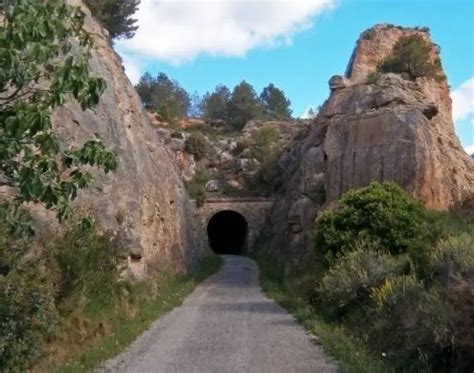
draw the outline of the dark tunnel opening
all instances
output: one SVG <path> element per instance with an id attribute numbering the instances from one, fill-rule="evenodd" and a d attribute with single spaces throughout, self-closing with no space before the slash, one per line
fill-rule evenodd
<path id="1" fill-rule="evenodd" d="M 247 222 L 242 215 L 234 211 L 227 210 L 216 213 L 209 222 L 207 228 L 208 238 L 211 249 L 217 254 L 222 255 L 240 255 L 244 253 L 246 248 L 248 228 Z"/>

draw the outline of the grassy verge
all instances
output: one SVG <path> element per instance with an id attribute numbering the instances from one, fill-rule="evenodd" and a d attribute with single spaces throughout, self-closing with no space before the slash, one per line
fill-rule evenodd
<path id="1" fill-rule="evenodd" d="M 305 287 L 302 283 L 308 280 L 295 277 L 285 282 L 281 274 L 277 269 L 279 267 L 267 259 L 255 258 L 259 265 L 262 286 L 267 295 L 276 301 L 289 312 L 294 315 L 297 320 L 316 337 L 326 353 L 335 359 L 341 372 L 356 373 L 386 373 L 392 371 L 384 363 L 365 348 L 362 343 L 353 337 L 341 326 L 327 323 L 318 316 L 311 308 L 303 295 Z"/>
<path id="2" fill-rule="evenodd" d="M 83 316 L 102 327 L 105 331 L 100 332 L 98 336 L 74 348 L 74 355 L 64 365 L 50 365 L 41 367 L 39 370 L 59 372 L 83 372 L 90 371 L 104 361 L 111 358 L 119 353 L 149 327 L 151 323 L 175 307 L 181 305 L 186 296 L 190 294 L 198 284 L 219 269 L 222 261 L 220 257 L 214 256 L 204 259 L 198 272 L 189 276 L 182 276 L 170 275 L 160 279 L 159 289 L 154 291 L 150 288 L 158 284 L 144 281 L 129 285 L 126 291 L 127 302 L 119 305 L 114 303 L 105 306 L 99 301 L 95 305 L 93 300 L 85 310 Z M 74 323 L 73 319 L 65 321 Z M 75 328 L 71 324 L 68 329 Z M 156 294 L 149 296 L 150 292 Z"/>

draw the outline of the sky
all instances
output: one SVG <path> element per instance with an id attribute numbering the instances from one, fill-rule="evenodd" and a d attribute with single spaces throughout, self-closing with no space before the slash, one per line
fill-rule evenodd
<path id="1" fill-rule="evenodd" d="M 145 71 L 154 74 L 162 72 L 175 79 L 189 92 L 203 94 L 221 83 L 231 87 L 244 80 L 252 84 L 258 93 L 271 82 L 282 89 L 291 101 L 294 116 L 302 116 L 309 108 L 321 105 L 329 95 L 328 80 L 332 75 L 343 74 L 359 34 L 366 29 L 378 23 L 390 23 L 403 26 L 426 26 L 430 28 L 433 41 L 441 46 L 441 59 L 449 81 L 453 103 L 453 117 L 457 134 L 468 153 L 474 153 L 474 0 L 245 0 L 142 0 L 136 16 L 139 28 L 133 39 L 117 41 L 116 48 L 123 59 L 127 75 L 134 84 Z"/>

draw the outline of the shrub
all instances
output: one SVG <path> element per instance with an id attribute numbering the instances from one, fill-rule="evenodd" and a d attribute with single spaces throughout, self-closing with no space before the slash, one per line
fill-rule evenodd
<path id="1" fill-rule="evenodd" d="M 55 296 L 53 284 L 41 262 L 37 260 L 26 260 L 23 255 L 31 248 L 32 242 L 16 240 L 0 229 L 0 261 L 1 265 L 0 280 L 0 372 L 25 371 L 30 362 L 37 358 L 41 353 L 44 340 L 51 332 L 54 327 L 57 315 L 54 302 Z"/>
<path id="2" fill-rule="evenodd" d="M 367 83 L 371 84 L 375 84 L 378 83 L 379 79 L 380 79 L 381 75 L 380 71 L 375 71 L 368 75 L 367 79 Z"/>
<path id="3" fill-rule="evenodd" d="M 389 72 L 401 74 L 412 80 L 422 77 L 428 77 L 438 79 L 445 79 L 445 75 L 441 75 L 441 62 L 437 55 L 434 60 L 431 56 L 432 46 L 423 36 L 416 34 L 401 37 L 396 43 L 390 56 L 380 64 L 379 69 L 382 73 L 389 73 Z"/>
<path id="4" fill-rule="evenodd" d="M 197 133 L 196 134 L 192 134 L 186 139 L 185 144 L 185 150 L 186 152 L 195 156 L 196 160 L 200 160 L 206 157 L 208 153 L 208 146 L 206 138 L 202 135 Z"/>
<path id="5" fill-rule="evenodd" d="M 317 287 L 316 293 L 317 299 L 325 312 L 332 318 L 339 318 L 349 316 L 353 319 L 359 317 L 364 317 L 360 313 L 368 304 L 370 300 L 370 295 L 374 288 L 382 285 L 386 280 L 399 275 L 409 270 L 409 264 L 407 260 L 395 258 L 388 254 L 376 251 L 378 246 L 368 241 L 361 241 L 355 245 L 354 251 L 350 251 L 341 256 L 334 265 L 330 268 Z"/>
<path id="6" fill-rule="evenodd" d="M 364 239 L 378 243 L 392 254 L 402 253 L 411 247 L 417 246 L 428 238 L 431 242 L 436 237 L 429 237 L 433 232 L 429 234 L 429 217 L 424 208 L 416 201 L 411 198 L 396 184 L 389 182 L 380 183 L 374 182 L 367 187 L 346 192 L 342 197 L 338 208 L 326 210 L 317 221 L 315 240 L 316 249 L 326 256 L 329 261 L 340 251 L 350 248 L 352 244 L 359 240 Z"/>
<path id="7" fill-rule="evenodd" d="M 196 199 L 197 204 L 200 206 L 204 201 L 206 196 L 205 187 L 206 183 L 209 181 L 210 177 L 206 170 L 200 167 L 199 167 L 196 172 L 192 180 L 185 183 L 187 191 L 190 197 Z"/>
<path id="8" fill-rule="evenodd" d="M 105 294 L 114 295 L 115 290 L 115 286 L 118 280 L 118 256 L 109 236 L 97 233 L 93 225 L 85 224 L 71 224 L 70 228 L 64 234 L 51 251 L 55 251 L 55 257 L 61 277 L 61 281 L 59 285 L 59 298 L 64 299 L 68 297 L 73 293 L 83 295 L 89 297 L 93 297 L 99 294 Z"/>
<path id="9" fill-rule="evenodd" d="M 444 284 L 447 284 L 452 281 L 461 281 L 466 278 L 474 278 L 474 236 L 469 234 L 462 234 L 462 235 L 450 237 L 439 242 L 432 254 L 430 263 L 433 275 Z"/>
<path id="10" fill-rule="evenodd" d="M 449 289 L 447 299 L 452 306 L 454 311 L 454 342 L 457 348 L 453 355 L 453 364 L 459 372 L 467 372 L 469 368 L 474 366 L 474 278 L 472 277 L 469 279 L 463 280 L 457 283 Z"/>
<path id="11" fill-rule="evenodd" d="M 255 174 L 251 175 L 248 181 L 249 185 L 248 189 L 253 191 L 257 195 L 268 196 L 280 189 L 283 184 L 282 175 L 282 170 L 279 164 L 279 153 L 272 151 L 268 151 L 264 158 L 263 162 L 260 166 Z"/>
<path id="12" fill-rule="evenodd" d="M 435 289 L 426 290 L 423 284 L 412 275 L 390 278 L 381 286 L 373 291 L 371 297 L 375 304 L 374 310 L 371 314 L 371 323 L 368 327 L 370 341 L 379 351 L 383 351 L 387 358 L 395 368 L 408 372 L 429 371 L 433 372 L 437 371 L 444 372 L 449 364 L 449 352 L 452 348 L 452 340 L 453 332 L 452 328 L 453 312 L 449 304 L 444 301 L 444 295 Z"/>
<path id="13" fill-rule="evenodd" d="M 281 135 L 279 129 L 273 127 L 267 126 L 261 128 L 257 130 L 253 136 L 255 146 L 259 147 L 268 148 L 275 144 L 279 140 Z"/>
<path id="14" fill-rule="evenodd" d="M 275 150 L 275 146 L 277 145 L 280 138 L 280 133 L 279 129 L 267 126 L 258 129 L 252 136 L 252 143 L 250 149 L 249 156 L 256 159 L 260 162 L 265 162 L 275 157 L 276 155 Z"/>

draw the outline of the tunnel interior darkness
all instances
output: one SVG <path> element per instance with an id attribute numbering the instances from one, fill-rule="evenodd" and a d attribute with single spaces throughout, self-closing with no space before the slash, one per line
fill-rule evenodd
<path id="1" fill-rule="evenodd" d="M 240 214 L 234 211 L 228 210 L 217 212 L 210 220 L 207 227 L 208 238 L 211 249 L 217 254 L 221 255 L 225 254 L 230 255 L 241 255 L 245 251 L 247 242 L 248 225 L 246 219 Z"/>

